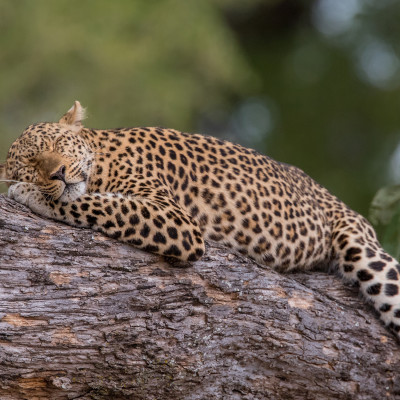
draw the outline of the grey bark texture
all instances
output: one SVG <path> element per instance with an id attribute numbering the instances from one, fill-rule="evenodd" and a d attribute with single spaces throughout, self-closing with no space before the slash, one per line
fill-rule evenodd
<path id="1" fill-rule="evenodd" d="M 180 267 L 170 265 L 160 257 L 145 253 L 89 230 L 77 229 L 33 215 L 28 209 L 0 195 L 0 399 L 188 399 L 233 399 L 400 399 L 400 347 L 393 337 L 381 324 L 368 306 L 359 298 L 357 288 L 345 287 L 338 278 L 322 271 L 283 275 L 212 243 L 208 243 L 205 257 L 200 261 Z"/>

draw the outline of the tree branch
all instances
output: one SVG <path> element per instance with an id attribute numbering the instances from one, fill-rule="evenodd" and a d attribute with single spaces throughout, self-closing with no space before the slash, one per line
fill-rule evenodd
<path id="1" fill-rule="evenodd" d="M 0 195 L 0 399 L 44 398 L 59 399 L 266 399 L 382 399 L 400 397 L 400 351 L 394 337 L 381 325 L 371 309 L 360 300 L 355 288 L 345 287 L 337 277 L 321 272 L 282 275 L 209 242 L 205 258 L 181 268 L 169 266 L 162 258 L 145 253 L 89 230 L 77 229 L 32 215 L 28 209 Z"/>

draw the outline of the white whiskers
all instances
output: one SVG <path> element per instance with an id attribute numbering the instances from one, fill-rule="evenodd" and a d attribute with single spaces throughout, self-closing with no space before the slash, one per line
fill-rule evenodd
<path id="1" fill-rule="evenodd" d="M 8 183 L 6 182 L 15 183 L 23 183 L 22 181 L 14 180 L 4 179 L 0 179 L 0 183 Z M 30 182 L 26 182 L 24 183 L 28 183 Z"/>

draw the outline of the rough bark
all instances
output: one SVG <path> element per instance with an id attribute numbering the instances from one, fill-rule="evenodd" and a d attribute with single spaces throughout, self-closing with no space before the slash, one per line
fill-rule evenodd
<path id="1" fill-rule="evenodd" d="M 234 399 L 375 399 L 400 398 L 400 351 L 395 339 L 380 323 L 371 309 L 359 299 L 356 288 L 345 287 L 338 278 L 323 271 L 282 275 L 214 244 L 208 243 L 206 256 L 202 260 L 183 267 L 170 266 L 162 258 L 145 253 L 89 230 L 78 229 L 40 218 L 7 198 L 0 196 L 0 399 L 15 399 Z"/>

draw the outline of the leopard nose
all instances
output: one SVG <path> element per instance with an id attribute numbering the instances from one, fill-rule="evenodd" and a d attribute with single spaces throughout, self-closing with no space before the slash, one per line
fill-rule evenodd
<path id="1" fill-rule="evenodd" d="M 66 169 L 64 165 L 62 165 L 58 170 L 50 175 L 50 179 L 53 180 L 60 180 L 65 183 L 65 175 Z"/>

